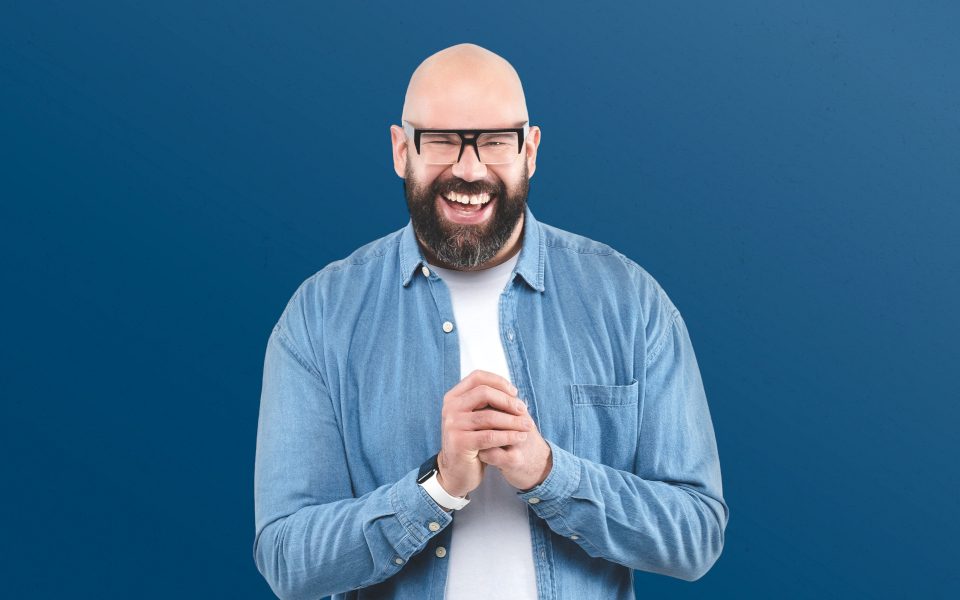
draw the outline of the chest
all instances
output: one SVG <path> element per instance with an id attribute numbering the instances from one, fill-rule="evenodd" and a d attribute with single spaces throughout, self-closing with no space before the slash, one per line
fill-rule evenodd
<path id="1" fill-rule="evenodd" d="M 435 286 L 392 302 L 373 302 L 348 321 L 351 329 L 328 337 L 340 342 L 332 357 L 336 366 L 335 400 L 352 476 L 360 493 L 395 480 L 440 449 L 441 411 L 445 394 L 462 379 L 461 365 L 466 339 L 496 339 L 501 344 L 509 378 L 532 407 L 531 411 L 543 436 L 582 457 L 625 470 L 633 468 L 640 426 L 642 373 L 637 373 L 636 324 L 631 314 L 622 314 L 616 302 L 556 292 L 551 298 L 517 286 L 509 289 L 496 302 L 496 319 L 457 311 L 447 289 Z"/>

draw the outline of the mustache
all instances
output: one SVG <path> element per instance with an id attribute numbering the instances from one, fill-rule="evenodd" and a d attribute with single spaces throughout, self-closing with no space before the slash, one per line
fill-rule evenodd
<path id="1" fill-rule="evenodd" d="M 448 181 L 450 182 L 439 183 L 433 186 L 435 194 L 442 196 L 452 192 L 467 195 L 475 195 L 485 193 L 492 195 L 499 195 L 503 192 L 504 188 L 503 184 L 498 185 L 485 182 L 469 182 L 461 180 Z"/>

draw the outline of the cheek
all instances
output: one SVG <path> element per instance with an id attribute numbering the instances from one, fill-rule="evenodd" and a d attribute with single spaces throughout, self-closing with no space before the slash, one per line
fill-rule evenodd
<path id="1" fill-rule="evenodd" d="M 408 186 L 411 186 L 416 196 L 421 198 L 431 194 L 431 180 L 425 180 L 413 174 L 413 175 L 407 177 L 406 182 Z"/>
<path id="2" fill-rule="evenodd" d="M 444 171 L 435 167 L 415 169 L 415 176 L 420 187 L 425 192 L 429 192 L 439 181 Z"/>
<path id="3" fill-rule="evenodd" d="M 523 170 L 519 166 L 516 168 L 512 168 L 508 170 L 502 169 L 493 170 L 490 166 L 488 168 L 499 184 L 503 186 L 508 193 L 515 193 L 519 187 L 523 174 Z"/>
<path id="4" fill-rule="evenodd" d="M 506 187 L 507 192 L 511 197 L 515 197 L 521 190 L 522 185 L 522 181 L 518 178 L 509 181 L 505 181 L 504 184 Z"/>

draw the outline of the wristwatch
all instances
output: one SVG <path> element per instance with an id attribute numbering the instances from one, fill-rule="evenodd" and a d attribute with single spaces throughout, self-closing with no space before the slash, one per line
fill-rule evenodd
<path id="1" fill-rule="evenodd" d="M 437 461 L 439 453 L 434 455 L 420 466 L 417 482 L 433 499 L 438 505 L 448 511 L 455 510 L 460 510 L 470 502 L 469 493 L 467 497 L 455 497 L 446 492 L 438 481 L 439 469 Z"/>

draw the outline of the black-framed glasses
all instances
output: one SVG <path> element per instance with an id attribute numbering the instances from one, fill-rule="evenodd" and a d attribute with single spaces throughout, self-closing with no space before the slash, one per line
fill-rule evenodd
<path id="1" fill-rule="evenodd" d="M 480 162 L 486 164 L 505 164 L 513 162 L 522 149 L 524 140 L 529 130 L 529 122 L 525 122 L 522 127 L 495 129 L 426 129 L 416 128 L 408 122 L 402 121 L 404 131 L 408 139 L 413 139 L 415 149 L 427 165 L 447 165 L 459 163 L 466 146 L 472 146 Z"/>

